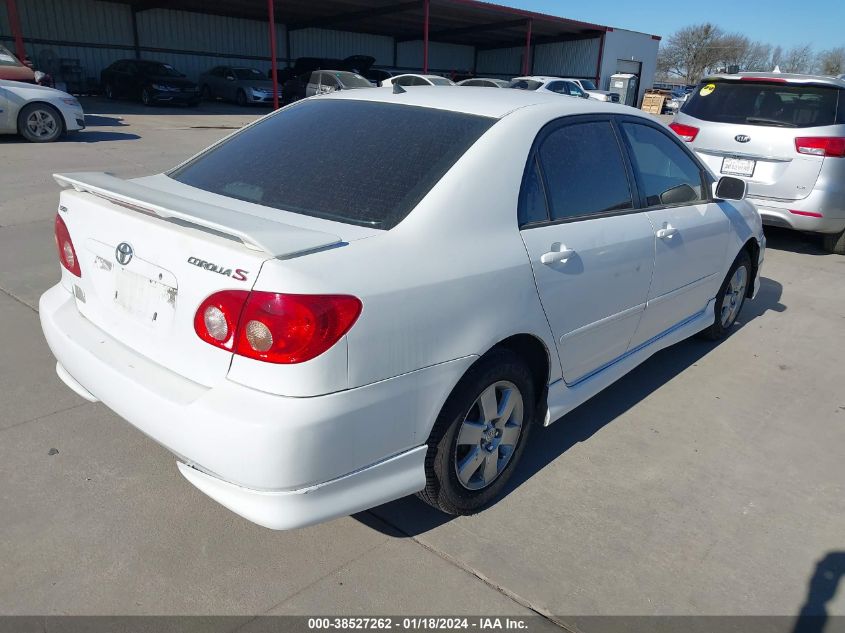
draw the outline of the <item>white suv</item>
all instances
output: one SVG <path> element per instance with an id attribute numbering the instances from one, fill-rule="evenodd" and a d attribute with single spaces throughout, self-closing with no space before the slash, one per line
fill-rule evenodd
<path id="1" fill-rule="evenodd" d="M 56 175 L 64 190 L 54 225 L 62 279 L 40 299 L 40 320 L 62 380 L 81 397 L 103 403 L 175 454 L 184 477 L 225 506 L 258 524 L 279 529 L 309 525 L 415 493 L 449 513 L 473 513 L 497 497 L 516 466 L 533 426 L 553 422 L 658 351 L 699 331 L 720 338 L 732 327 L 743 304 L 756 291 L 765 246 L 760 219 L 736 178 L 718 181 L 672 133 L 634 109 L 545 93 L 458 87 L 420 88 L 412 91 L 355 90 L 299 102 L 250 125 L 165 174 L 126 181 L 97 172 Z"/>

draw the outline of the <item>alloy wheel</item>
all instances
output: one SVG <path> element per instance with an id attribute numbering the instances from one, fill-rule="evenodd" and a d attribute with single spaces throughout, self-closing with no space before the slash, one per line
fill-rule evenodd
<path id="1" fill-rule="evenodd" d="M 721 324 L 723 328 L 727 328 L 731 326 L 737 317 L 743 303 L 746 291 L 748 275 L 746 267 L 741 265 L 736 270 L 732 276 L 727 286 L 723 297 L 721 309 Z"/>
<path id="2" fill-rule="evenodd" d="M 516 385 L 508 381 L 498 381 L 485 389 L 471 406 L 458 431 L 455 454 L 454 465 L 458 480 L 467 490 L 480 490 L 489 486 L 502 472 L 511 460 L 520 437 L 524 418 L 524 405 L 522 395 Z"/>
<path id="3" fill-rule="evenodd" d="M 25 124 L 31 135 L 38 138 L 46 138 L 55 135 L 59 127 L 59 123 L 53 113 L 49 111 L 39 109 L 31 112 L 27 118 Z"/>

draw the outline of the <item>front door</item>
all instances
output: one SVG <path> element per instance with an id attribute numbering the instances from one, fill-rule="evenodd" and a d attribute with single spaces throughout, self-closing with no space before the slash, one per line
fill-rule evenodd
<path id="1" fill-rule="evenodd" d="M 654 229 L 646 214 L 635 211 L 636 192 L 623 159 L 617 135 L 608 117 L 569 117 L 564 121 L 546 127 L 538 137 L 523 187 L 520 204 L 521 235 L 528 251 L 541 301 L 557 343 L 564 379 L 569 385 L 578 382 L 624 355 L 644 309 L 652 274 L 654 251 Z"/>
<path id="2" fill-rule="evenodd" d="M 655 229 L 655 270 L 647 305 L 640 326 L 632 341 L 632 347 L 647 343 L 688 319 L 701 313 L 716 294 L 721 283 L 730 230 L 730 221 L 718 205 L 710 200 L 709 179 L 689 153 L 671 133 L 657 126 L 628 120 L 621 122 L 620 127 L 629 150 L 641 197 L 641 203 Z"/>

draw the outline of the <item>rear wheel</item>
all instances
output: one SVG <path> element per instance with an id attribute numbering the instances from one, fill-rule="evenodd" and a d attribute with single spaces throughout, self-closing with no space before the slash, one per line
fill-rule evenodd
<path id="1" fill-rule="evenodd" d="M 477 362 L 460 381 L 444 404 L 430 436 L 425 464 L 427 486 L 418 495 L 423 501 L 449 514 L 470 514 L 478 511 L 495 499 L 507 483 L 524 451 L 536 410 L 534 388 L 530 371 L 519 357 L 509 350 L 495 350 Z"/>
<path id="2" fill-rule="evenodd" d="M 39 103 L 33 103 L 24 107 L 21 111 L 18 118 L 18 130 L 25 139 L 31 142 L 53 142 L 62 134 L 63 126 L 61 115 L 55 108 L 47 104 Z"/>
<path id="3" fill-rule="evenodd" d="M 239 89 L 236 95 L 236 101 L 239 106 L 247 106 L 247 98 L 244 90 Z"/>
<path id="4" fill-rule="evenodd" d="M 700 334 L 712 340 L 718 340 L 725 337 L 734 324 L 743 306 L 749 284 L 754 282 L 751 278 L 751 260 L 747 251 L 743 249 L 737 257 L 720 289 L 716 299 L 714 324 Z"/>
<path id="5" fill-rule="evenodd" d="M 837 234 L 833 234 L 825 235 L 823 239 L 823 246 L 825 250 L 831 253 L 842 255 L 845 255 L 845 230 Z"/>

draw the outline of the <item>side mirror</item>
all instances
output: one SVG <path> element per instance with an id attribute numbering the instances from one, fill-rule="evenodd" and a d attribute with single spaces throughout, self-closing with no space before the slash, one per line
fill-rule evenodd
<path id="1" fill-rule="evenodd" d="M 580 95 L 581 98 L 588 99 L 590 98 L 590 95 L 588 93 L 584 92 L 583 91 Z"/>
<path id="2" fill-rule="evenodd" d="M 713 197 L 718 200 L 724 200 L 741 201 L 746 197 L 747 185 L 745 181 L 741 179 L 728 176 L 720 177 L 718 182 L 714 183 L 713 188 Z"/>

